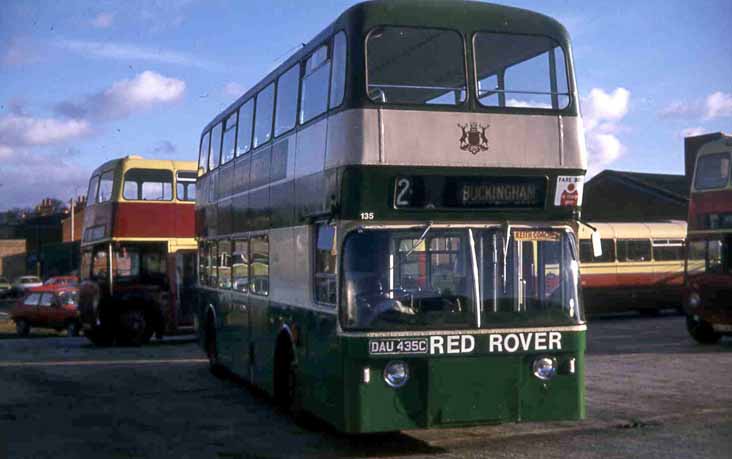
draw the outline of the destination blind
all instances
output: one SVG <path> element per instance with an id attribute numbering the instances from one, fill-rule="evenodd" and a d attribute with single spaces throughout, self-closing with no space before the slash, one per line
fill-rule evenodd
<path id="1" fill-rule="evenodd" d="M 394 204 L 396 208 L 453 209 L 478 208 L 482 209 L 499 208 L 541 208 L 545 206 L 546 187 L 547 181 L 545 177 L 507 177 L 503 176 L 489 177 L 410 176 L 412 177 L 397 177 L 395 184 Z"/>

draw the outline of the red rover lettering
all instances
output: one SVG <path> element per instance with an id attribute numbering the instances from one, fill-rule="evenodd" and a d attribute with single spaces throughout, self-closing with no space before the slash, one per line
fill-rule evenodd
<path id="1" fill-rule="evenodd" d="M 515 352 L 519 349 L 523 351 L 536 350 L 561 350 L 561 340 L 562 336 L 560 332 L 527 332 L 529 333 L 507 334 L 492 334 L 489 338 L 489 352 Z"/>

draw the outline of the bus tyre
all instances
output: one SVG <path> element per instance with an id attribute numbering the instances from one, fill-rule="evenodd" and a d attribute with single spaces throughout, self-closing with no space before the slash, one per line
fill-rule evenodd
<path id="1" fill-rule="evenodd" d="M 148 326 L 144 311 L 137 309 L 130 309 L 122 313 L 119 318 L 119 323 L 117 333 L 117 340 L 120 345 L 135 346 L 140 346 L 146 342 L 146 337 L 149 341 Z"/>
<path id="2" fill-rule="evenodd" d="M 30 329 L 31 329 L 30 325 L 26 320 L 22 319 L 16 321 L 16 331 L 19 336 L 23 337 L 27 337 L 30 333 Z"/>
<path id="3" fill-rule="evenodd" d="M 296 368 L 293 350 L 289 339 L 283 338 L 278 341 L 275 357 L 274 380 L 274 390 L 275 400 L 280 407 L 289 412 L 297 415 L 296 402 Z"/>
<path id="4" fill-rule="evenodd" d="M 701 344 L 714 344 L 720 341 L 721 335 L 713 330 L 711 324 L 699 318 L 696 318 L 689 314 L 686 318 L 686 323 L 688 332 L 694 340 Z"/>
<path id="5" fill-rule="evenodd" d="M 75 337 L 79 335 L 79 323 L 75 321 L 72 321 L 67 323 L 66 328 L 68 338 L 69 337 Z"/>
<path id="6" fill-rule="evenodd" d="M 216 378 L 222 378 L 226 375 L 223 366 L 220 364 L 216 336 L 215 326 L 212 318 L 208 318 L 205 336 L 205 348 L 209 365 L 209 370 Z"/>

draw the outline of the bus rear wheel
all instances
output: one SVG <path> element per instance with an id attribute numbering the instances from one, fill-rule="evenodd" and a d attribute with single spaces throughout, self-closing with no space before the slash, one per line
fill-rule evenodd
<path id="1" fill-rule="evenodd" d="M 120 315 L 117 333 L 117 340 L 120 345 L 139 346 L 146 343 L 150 339 L 149 326 L 146 316 L 143 310 L 137 309 L 131 309 L 124 312 Z"/>
<path id="2" fill-rule="evenodd" d="M 721 336 L 719 333 L 715 332 L 711 324 L 699 318 L 689 314 L 686 318 L 687 331 L 694 340 L 701 344 L 715 344 L 720 340 Z"/>
<path id="3" fill-rule="evenodd" d="M 285 410 L 291 412 L 295 412 L 296 408 L 295 404 L 296 400 L 296 372 L 294 355 L 291 343 L 286 339 L 281 339 L 278 344 L 276 352 L 274 374 L 274 392 L 276 403 Z"/>
<path id="4" fill-rule="evenodd" d="M 214 321 L 213 316 L 208 318 L 205 336 L 205 348 L 208 360 L 209 370 L 212 374 L 218 378 L 224 377 L 225 373 L 223 366 L 219 363 L 219 358 Z"/>

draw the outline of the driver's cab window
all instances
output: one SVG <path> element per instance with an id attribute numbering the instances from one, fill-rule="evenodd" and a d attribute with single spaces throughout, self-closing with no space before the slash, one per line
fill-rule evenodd
<path id="1" fill-rule="evenodd" d="M 106 278 L 108 271 L 108 254 L 106 249 L 103 248 L 98 250 L 94 253 L 92 265 L 92 278 L 98 279 L 102 279 Z"/>

